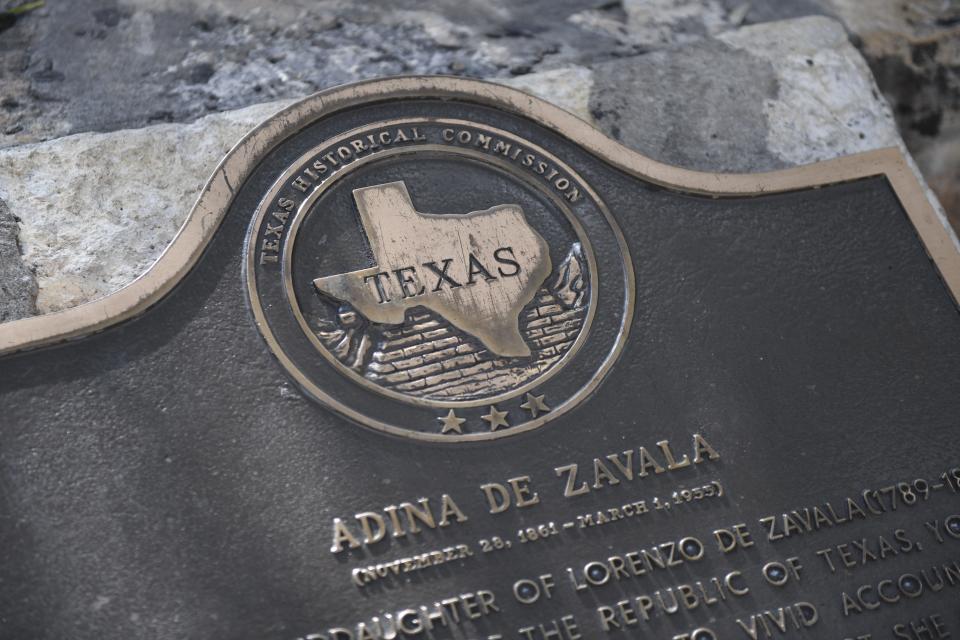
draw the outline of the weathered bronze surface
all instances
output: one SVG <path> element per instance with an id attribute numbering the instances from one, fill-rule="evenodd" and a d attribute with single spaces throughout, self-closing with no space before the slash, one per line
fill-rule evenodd
<path id="1" fill-rule="evenodd" d="M 0 638 L 558 639 L 597 638 L 945 638 L 960 632 L 960 255 L 897 150 L 888 150 L 788 171 L 752 176 L 717 176 L 666 167 L 627 150 L 571 116 L 523 94 L 478 82 L 440 78 L 403 78 L 359 84 L 311 97 L 268 121 L 239 144 L 215 173 L 179 236 L 150 272 L 124 291 L 71 311 L 0 326 L 0 576 Z"/>

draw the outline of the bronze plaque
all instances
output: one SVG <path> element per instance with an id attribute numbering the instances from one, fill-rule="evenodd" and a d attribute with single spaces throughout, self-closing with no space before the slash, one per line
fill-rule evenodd
<path id="1" fill-rule="evenodd" d="M 475 81 L 422 77 L 378 80 L 324 92 L 289 107 L 244 138 L 217 169 L 173 244 L 143 278 L 111 296 L 66 312 L 0 325 L 0 621 L 2 638 L 214 638 L 307 640 L 660 638 L 687 640 L 798 638 L 939 640 L 960 634 L 960 253 L 898 150 L 887 150 L 758 176 L 704 174 L 662 165 L 624 148 L 573 116 L 517 91 Z"/>

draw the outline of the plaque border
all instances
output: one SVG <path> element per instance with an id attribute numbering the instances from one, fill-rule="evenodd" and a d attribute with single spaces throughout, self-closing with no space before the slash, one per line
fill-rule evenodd
<path id="1" fill-rule="evenodd" d="M 956 304 L 960 304 L 960 241 L 938 213 L 905 154 L 894 146 L 787 169 L 753 174 L 724 174 L 683 169 L 653 160 L 614 141 L 592 125 L 561 108 L 519 90 L 489 82 L 445 76 L 406 76 L 363 81 L 318 92 L 277 112 L 242 138 L 222 159 L 202 189 L 192 209 L 170 244 L 147 270 L 128 285 L 101 298 L 62 311 L 0 324 L 0 356 L 86 337 L 141 314 L 167 295 L 196 264 L 228 212 L 238 188 L 267 154 L 293 133 L 332 113 L 370 102 L 431 97 L 446 100 L 461 100 L 501 109 L 533 120 L 564 137 L 621 171 L 670 190 L 719 198 L 747 197 L 809 189 L 871 177 L 886 177 Z"/>

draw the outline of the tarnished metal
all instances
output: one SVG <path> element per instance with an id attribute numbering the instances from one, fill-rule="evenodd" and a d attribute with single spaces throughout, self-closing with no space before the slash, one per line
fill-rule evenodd
<path id="1" fill-rule="evenodd" d="M 960 450 L 956 445 L 960 415 L 960 253 L 895 149 L 759 176 L 700 174 L 658 164 L 619 146 L 576 118 L 514 90 L 448 78 L 401 78 L 338 88 L 296 104 L 252 132 L 223 161 L 174 243 L 150 271 L 123 291 L 75 310 L 0 326 L 0 509 L 0 637 L 206 637 L 344 640 L 403 638 L 562 640 L 611 637 L 718 638 L 944 638 L 960 629 Z"/>
<path id="2" fill-rule="evenodd" d="M 457 119 L 416 117 L 372 122 L 310 149 L 287 168 L 263 198 L 248 239 L 246 268 L 251 304 L 268 344 L 308 394 L 346 415 L 383 431 L 430 440 L 482 440 L 520 433 L 543 424 L 570 409 L 595 386 L 617 356 L 627 336 L 634 293 L 632 266 L 622 234 L 603 202 L 574 169 L 532 141 L 487 125 Z M 326 382 L 332 373 L 325 361 L 372 393 L 333 394 Z M 525 395 L 537 388 L 551 403 L 525 410 Z M 459 213 L 421 213 L 415 208 L 411 190 L 418 200 L 440 210 L 459 209 Z M 575 359 L 583 365 L 564 375 L 559 373 Z M 330 240 L 348 234 L 355 244 Z M 611 248 L 598 258 L 593 245 Z"/>

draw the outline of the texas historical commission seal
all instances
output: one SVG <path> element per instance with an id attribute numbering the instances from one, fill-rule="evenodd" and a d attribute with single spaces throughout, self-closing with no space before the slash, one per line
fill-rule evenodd
<path id="1" fill-rule="evenodd" d="M 624 346 L 633 306 L 633 270 L 622 235 L 597 193 L 568 159 L 556 157 L 536 141 L 483 123 L 443 117 L 413 117 L 371 121 L 323 141 L 289 163 L 262 199 L 247 236 L 246 280 L 256 322 L 276 356 L 306 394 L 357 422 L 398 435 L 444 441 L 492 439 L 533 429 L 574 408 L 600 383 Z"/>

